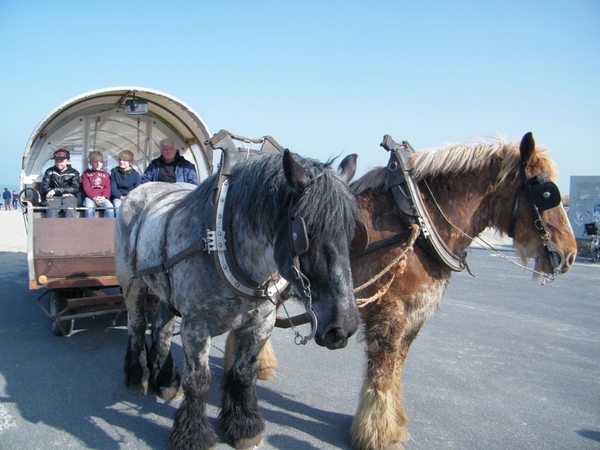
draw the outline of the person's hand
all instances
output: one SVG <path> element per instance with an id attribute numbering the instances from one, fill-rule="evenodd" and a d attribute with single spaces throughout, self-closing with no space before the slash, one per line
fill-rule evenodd
<path id="1" fill-rule="evenodd" d="M 73 194 L 69 193 L 65 193 L 64 192 L 63 197 L 69 197 L 74 196 Z"/>
<path id="2" fill-rule="evenodd" d="M 46 198 L 50 198 L 54 196 L 55 194 L 55 190 L 53 189 L 51 190 L 46 194 Z"/>
<path id="3" fill-rule="evenodd" d="M 105 197 L 103 196 L 97 196 L 92 200 L 99 206 L 101 206 L 105 200 Z"/>

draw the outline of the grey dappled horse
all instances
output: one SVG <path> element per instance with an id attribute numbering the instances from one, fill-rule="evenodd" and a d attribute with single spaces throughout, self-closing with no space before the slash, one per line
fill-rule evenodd
<path id="1" fill-rule="evenodd" d="M 184 399 L 176 414 L 170 439 L 171 446 L 177 449 L 203 449 L 213 447 L 218 437 L 206 418 L 205 405 L 211 377 L 208 362 L 211 337 L 233 330 L 237 341 L 234 360 L 224 371 L 222 403 L 220 417 L 223 438 L 237 448 L 251 448 L 261 442 L 264 423 L 259 411 L 255 388 L 257 376 L 257 355 L 274 328 L 276 303 L 272 298 L 249 299 L 234 295 L 221 281 L 211 255 L 201 250 L 191 252 L 167 270 L 160 270 L 168 259 L 207 240 L 207 230 L 211 225 L 209 212 L 216 180 L 213 174 L 197 188 L 180 184 L 146 183 L 129 194 L 118 215 L 115 232 L 115 264 L 127 308 L 129 340 L 125 362 L 126 386 L 135 393 L 144 394 L 151 389 L 163 398 L 174 398 L 183 386 Z M 225 236 L 227 246 L 234 248 L 233 257 L 244 277 L 258 284 L 272 280 L 278 271 L 297 292 L 308 292 L 316 320 L 315 342 L 330 349 L 342 348 L 357 329 L 359 321 L 350 269 L 349 250 L 358 219 L 356 201 L 347 184 L 356 170 L 356 155 L 345 157 L 337 172 L 327 164 L 293 155 L 287 149 L 284 153 L 250 157 L 234 166 L 230 175 L 225 211 L 231 218 L 231 233 Z M 170 352 L 175 314 L 181 314 L 181 334 L 185 363 L 182 379 L 178 374 Z M 148 287 L 161 298 L 152 326 L 152 347 L 148 355 L 145 342 L 145 297 Z M 290 230 L 293 217 L 303 217 L 309 243 L 300 256 L 294 248 Z"/>

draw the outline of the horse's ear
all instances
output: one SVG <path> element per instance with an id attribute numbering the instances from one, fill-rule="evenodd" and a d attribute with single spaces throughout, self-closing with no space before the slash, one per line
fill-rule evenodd
<path id="1" fill-rule="evenodd" d="M 345 182 L 349 183 L 355 175 L 357 159 L 358 155 L 356 154 L 350 154 L 342 160 L 339 166 L 338 171 L 341 177 Z"/>
<path id="2" fill-rule="evenodd" d="M 283 156 L 283 167 L 285 176 L 288 183 L 295 192 L 302 192 L 310 181 L 306 171 L 293 157 L 291 153 L 288 149 L 285 149 Z"/>
<path id="3" fill-rule="evenodd" d="M 520 144 L 521 163 L 524 164 L 528 163 L 530 158 L 533 153 L 535 149 L 535 142 L 532 134 L 533 133 L 529 132 L 524 135 Z"/>

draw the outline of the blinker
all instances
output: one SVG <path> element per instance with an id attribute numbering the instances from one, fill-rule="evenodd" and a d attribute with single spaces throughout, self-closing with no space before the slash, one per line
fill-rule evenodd
<path id="1" fill-rule="evenodd" d="M 290 232 L 291 236 L 292 244 L 294 251 L 297 256 L 301 255 L 307 252 L 309 248 L 309 241 L 304 220 L 301 216 L 294 216 L 291 221 L 290 226 Z"/>
<path id="2" fill-rule="evenodd" d="M 561 201 L 561 197 L 559 189 L 554 182 L 549 181 L 533 186 L 529 185 L 530 197 L 533 203 L 538 209 L 540 211 L 544 211 L 555 207 L 559 205 Z"/>

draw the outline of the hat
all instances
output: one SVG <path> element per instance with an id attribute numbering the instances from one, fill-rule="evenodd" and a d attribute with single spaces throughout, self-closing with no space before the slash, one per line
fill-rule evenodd
<path id="1" fill-rule="evenodd" d="M 54 153 L 53 159 L 70 159 L 70 152 L 64 149 L 58 149 L 60 150 L 56 150 Z"/>

